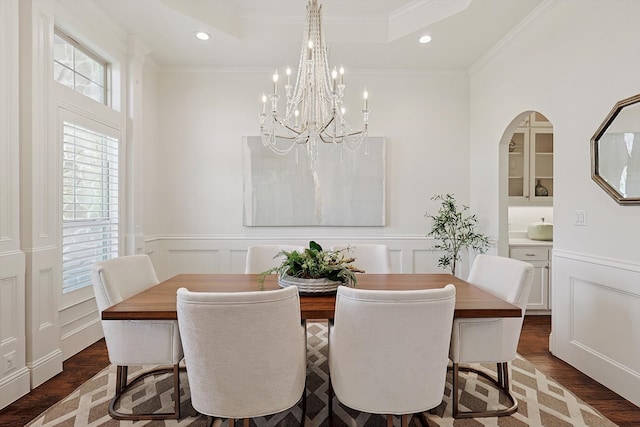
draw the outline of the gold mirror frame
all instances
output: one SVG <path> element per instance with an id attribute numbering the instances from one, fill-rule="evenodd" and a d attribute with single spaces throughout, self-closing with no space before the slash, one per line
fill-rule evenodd
<path id="1" fill-rule="evenodd" d="M 640 94 L 618 101 L 604 120 L 591 139 L 591 175 L 593 180 L 620 205 L 640 205 L 640 191 L 628 196 L 622 193 L 620 189 L 613 186 L 601 174 L 601 143 L 604 136 L 613 136 L 614 134 L 608 131 L 612 126 L 622 111 L 626 108 L 640 103 Z M 631 129 L 626 132 L 640 135 L 640 114 L 638 114 L 637 124 L 639 129 L 634 132 Z M 640 153 L 640 138 L 637 139 L 635 149 Z M 640 168 L 634 168 L 634 174 L 640 174 Z M 618 132 L 619 135 L 624 132 Z M 637 155 L 640 159 L 640 154 Z M 633 149 L 633 142 L 631 146 Z"/>

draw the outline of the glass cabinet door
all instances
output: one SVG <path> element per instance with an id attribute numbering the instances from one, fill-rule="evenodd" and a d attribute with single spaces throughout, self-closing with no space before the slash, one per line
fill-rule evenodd
<path id="1" fill-rule="evenodd" d="M 553 138 L 553 129 L 547 128 L 530 128 L 530 143 L 531 151 L 530 168 L 531 172 L 530 193 L 532 200 L 543 201 L 553 196 L 553 153 L 554 149 Z"/>
<path id="2" fill-rule="evenodd" d="M 551 124 L 542 114 L 533 112 L 521 122 L 510 140 L 508 154 L 509 163 L 508 176 L 508 189 L 509 203 L 513 205 L 551 205 L 553 196 L 553 159 L 554 145 L 553 128 Z"/>
<path id="3" fill-rule="evenodd" d="M 529 145 L 529 130 L 526 128 L 518 128 L 514 134 L 509 144 L 509 153 L 508 194 L 510 198 L 524 198 L 528 196 L 529 188 L 528 175 L 529 177 L 529 163 L 528 159 Z"/>

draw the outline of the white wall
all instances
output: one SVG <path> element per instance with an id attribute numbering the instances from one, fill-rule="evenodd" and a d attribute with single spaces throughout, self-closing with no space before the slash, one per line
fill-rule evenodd
<path id="1" fill-rule="evenodd" d="M 640 58 L 640 28 L 635 24 L 640 12 L 640 1 L 566 0 L 545 2 L 539 14 L 523 29 L 506 42 L 502 48 L 471 71 L 471 201 L 489 232 L 505 231 L 498 218 L 504 218 L 498 194 L 498 145 L 513 120 L 524 111 L 537 110 L 546 115 L 554 125 L 554 246 L 552 290 L 553 328 L 552 351 L 557 355 L 636 404 L 640 406 L 640 349 L 637 331 L 626 329 L 619 322 L 637 323 L 640 310 L 640 228 L 638 224 L 640 207 L 620 207 L 591 180 L 589 140 L 615 102 L 639 92 Z M 586 227 L 572 225 L 574 210 L 586 210 L 588 223 Z M 598 325 L 585 334 L 579 323 L 585 318 Z M 624 348 L 627 353 L 622 358 L 615 348 Z M 585 301 L 596 301 L 594 306 Z"/>
<path id="2" fill-rule="evenodd" d="M 540 222 L 542 217 L 546 223 L 553 223 L 553 207 L 549 206 L 509 206 L 508 211 L 508 228 L 510 233 L 513 232 L 519 233 L 527 231 L 528 225 L 534 222 Z"/>
<path id="3" fill-rule="evenodd" d="M 145 209 L 148 215 L 160 215 L 162 235 L 274 235 L 307 234 L 314 236 L 346 231 L 342 229 L 312 228 L 248 228 L 242 226 L 242 135 L 258 135 L 259 95 L 270 86 L 269 72 L 178 71 L 161 73 L 159 83 L 159 146 L 160 156 L 157 190 L 173 201 L 160 210 Z M 357 96 L 365 82 L 370 94 L 371 121 L 370 135 L 387 137 L 387 209 L 388 225 L 383 228 L 352 228 L 345 232 L 362 235 L 424 235 L 426 229 L 425 210 L 432 205 L 428 198 L 434 193 L 453 192 L 463 202 L 468 202 L 468 83 L 465 75 L 359 73 L 348 77 L 347 93 L 354 94 L 353 102 L 347 99 L 347 107 L 355 111 L 362 106 Z M 338 158 L 335 167 L 341 167 Z"/>
<path id="4" fill-rule="evenodd" d="M 159 70 L 157 103 L 148 105 L 145 113 L 154 114 L 155 104 L 158 110 L 157 142 L 147 141 L 149 146 L 156 144 L 157 153 L 149 153 L 158 163 L 148 162 L 148 176 L 154 179 L 145 192 L 145 225 L 149 242 L 148 249 L 170 251 L 172 246 L 190 246 L 185 240 L 199 239 L 200 250 L 230 250 L 224 239 L 253 239 L 281 241 L 285 238 L 296 239 L 306 245 L 310 239 L 362 239 L 380 241 L 399 238 L 417 240 L 409 247 L 418 248 L 433 243 L 424 237 L 430 226 L 424 215 L 427 210 L 434 214 L 438 206 L 428 199 L 434 194 L 453 193 L 461 203 L 468 204 L 469 197 L 468 112 L 468 75 L 459 73 L 415 73 L 355 72 L 347 76 L 347 110 L 358 111 L 361 107 L 361 89 L 366 85 L 370 95 L 371 122 L 370 135 L 387 137 L 387 226 L 380 227 L 243 227 L 242 222 L 242 136 L 259 134 L 260 95 L 270 87 L 270 71 L 180 70 L 163 71 Z M 412 269 L 424 269 L 417 260 L 414 268 L 412 255 L 395 266 L 399 272 L 410 264 Z M 217 271 L 230 271 L 230 266 Z"/>

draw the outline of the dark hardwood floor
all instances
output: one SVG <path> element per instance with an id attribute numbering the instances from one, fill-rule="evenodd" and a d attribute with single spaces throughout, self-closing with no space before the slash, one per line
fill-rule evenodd
<path id="1" fill-rule="evenodd" d="M 525 318 L 518 351 L 542 371 L 555 379 L 583 400 L 595 408 L 612 421 L 622 427 L 640 427 L 640 408 L 628 402 L 615 393 L 550 354 L 548 350 L 548 341 L 551 325 L 550 316 L 529 316 Z M 108 365 L 108 360 L 105 343 L 101 340 L 64 362 L 64 371 L 22 398 L 0 411 L 0 426 L 9 427 L 23 426 L 50 406 L 70 393 L 88 379 Z"/>
<path id="2" fill-rule="evenodd" d="M 613 422 L 621 427 L 640 427 L 640 408 L 627 401 L 615 393 L 551 354 L 548 349 L 551 320 L 551 316 L 526 316 L 519 343 L 518 352 L 544 373 L 554 379 L 584 401 L 593 407 Z"/>
<path id="3" fill-rule="evenodd" d="M 33 390 L 28 394 L 0 411 L 0 427 L 14 427 L 23 426 L 45 410 L 72 392 L 86 381 L 104 368 L 109 365 L 109 361 L 104 338 L 63 362 L 63 372 Z"/>

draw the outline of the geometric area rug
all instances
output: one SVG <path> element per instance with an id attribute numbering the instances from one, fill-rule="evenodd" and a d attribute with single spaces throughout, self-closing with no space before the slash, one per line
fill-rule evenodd
<path id="1" fill-rule="evenodd" d="M 479 427 L 483 426 L 506 427 L 538 426 L 543 427 L 615 427 L 617 426 L 552 379 L 542 373 L 519 355 L 510 365 L 510 374 L 512 389 L 519 402 L 518 411 L 509 417 L 466 419 L 454 420 L 451 416 L 450 400 L 451 392 L 451 373 L 449 372 L 442 404 L 431 413 L 425 413 L 431 427 Z M 158 427 L 165 426 L 183 426 L 198 427 L 207 425 L 207 417 L 198 414 L 190 404 L 187 374 L 181 371 L 181 419 L 164 421 L 114 421 L 108 414 L 108 404 L 115 391 L 115 366 L 111 365 L 100 372 L 68 396 L 44 412 L 29 423 L 27 427 L 113 427 L 136 426 Z M 307 412 L 306 427 L 328 426 L 327 413 L 328 363 L 327 322 L 308 322 L 307 327 L 308 342 L 307 395 Z M 169 375 L 148 378 L 133 391 L 121 398 L 120 411 L 125 412 L 149 412 L 150 407 L 160 412 L 172 410 L 172 382 Z M 473 410 L 496 409 L 489 403 L 497 400 L 494 389 L 486 385 L 485 380 L 474 374 L 461 372 L 460 387 L 462 391 L 460 409 Z M 334 401 L 334 423 L 336 427 L 348 426 L 369 427 L 386 426 L 386 417 L 354 411 Z M 270 416 L 251 420 L 251 426 L 258 427 L 285 426 L 300 426 L 301 408 L 297 406 L 289 410 Z M 130 376 L 154 367 L 145 366 L 137 368 L 129 367 Z M 471 365 L 492 372 L 490 365 Z M 394 425 L 399 426 L 400 420 L 395 416 Z M 215 420 L 214 426 L 221 426 L 221 420 Z M 414 425 L 420 425 L 417 420 L 412 420 Z"/>

